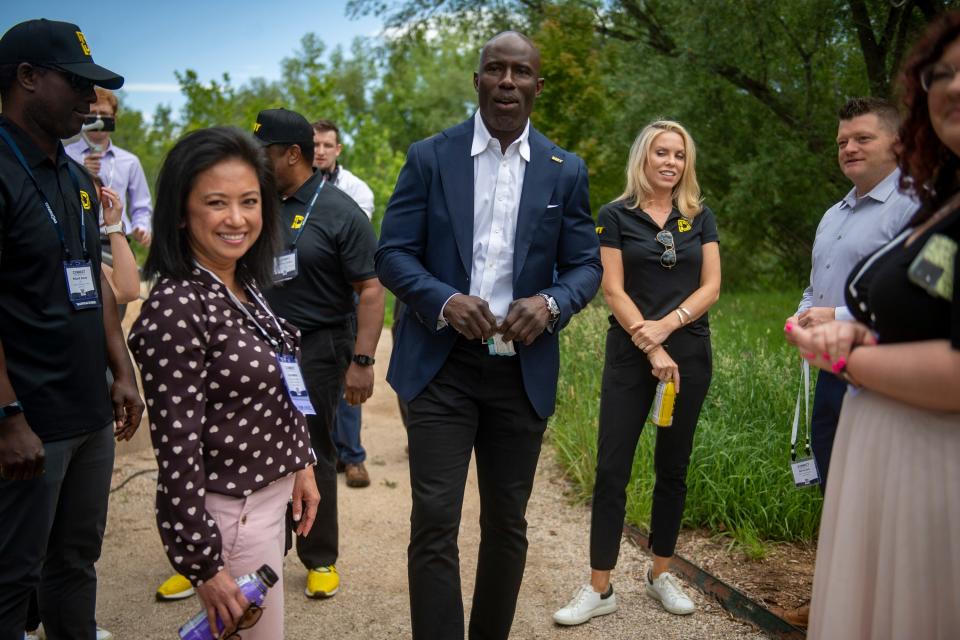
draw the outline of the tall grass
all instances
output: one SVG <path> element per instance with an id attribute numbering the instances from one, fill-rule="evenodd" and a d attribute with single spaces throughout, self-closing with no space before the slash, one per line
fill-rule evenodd
<path id="1" fill-rule="evenodd" d="M 789 438 L 799 373 L 796 351 L 785 344 L 782 335 L 783 319 L 796 308 L 796 295 L 779 293 L 749 293 L 723 297 L 710 313 L 714 358 L 713 382 L 699 421 L 689 471 L 684 525 L 732 536 L 752 556 L 762 556 L 766 541 L 812 541 L 819 523 L 821 499 L 817 489 L 795 489 L 789 466 Z M 589 500 L 594 483 L 600 384 L 608 312 L 603 302 L 595 302 L 573 320 L 561 334 L 562 361 L 556 414 L 552 421 L 551 439 L 570 478 L 574 481 L 580 499 Z M 627 521 L 648 530 L 654 474 L 653 446 L 656 427 L 647 422 L 634 460 L 633 473 L 628 489 Z"/>

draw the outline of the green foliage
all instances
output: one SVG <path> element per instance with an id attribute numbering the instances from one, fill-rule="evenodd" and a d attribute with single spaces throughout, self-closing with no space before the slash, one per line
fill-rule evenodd
<path id="1" fill-rule="evenodd" d="M 765 541 L 811 541 L 817 532 L 822 500 L 817 489 L 798 490 L 793 486 L 789 463 L 789 435 L 797 389 L 798 361 L 795 350 L 787 346 L 782 335 L 783 319 L 795 310 L 799 294 L 742 294 L 722 297 L 710 315 L 713 338 L 714 368 L 712 385 L 699 422 L 689 471 L 684 526 L 702 527 L 731 537 L 755 556 L 762 555 Z M 594 483 L 600 384 L 608 310 L 599 300 L 578 315 L 561 334 L 562 361 L 557 411 L 551 422 L 550 438 L 581 499 L 590 498 Z M 635 457 L 632 478 L 628 486 L 627 520 L 648 529 L 653 483 L 653 447 L 656 427 L 647 423 Z"/>

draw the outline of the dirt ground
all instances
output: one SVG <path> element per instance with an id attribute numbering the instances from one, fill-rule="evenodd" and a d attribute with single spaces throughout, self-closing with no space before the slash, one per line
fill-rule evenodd
<path id="1" fill-rule="evenodd" d="M 378 379 L 374 397 L 363 407 L 363 438 L 373 485 L 364 489 L 346 488 L 341 475 L 339 492 L 341 556 L 337 565 L 342 577 L 341 593 L 326 601 L 307 600 L 302 594 L 306 572 L 292 552 L 285 562 L 286 637 L 292 640 L 323 637 L 377 639 L 410 638 L 406 564 L 410 501 L 405 439 L 393 393 L 383 379 L 389 352 L 389 332 L 385 332 L 377 356 Z M 530 548 L 512 636 L 519 639 L 560 638 L 570 640 L 582 638 L 763 638 L 762 634 L 730 618 L 717 604 L 693 592 L 699 611 L 688 617 L 674 617 L 645 595 L 640 579 L 649 563 L 642 551 L 625 542 L 614 581 L 621 610 L 577 628 L 555 627 L 550 617 L 588 577 L 587 549 L 589 522 L 589 507 L 572 505 L 565 494 L 566 482 L 560 474 L 549 446 L 545 446 L 528 511 Z M 200 608 L 196 597 L 173 603 L 156 603 L 153 591 L 171 573 L 157 533 L 153 512 L 156 464 L 145 440 L 146 424 L 134 444 L 119 448 L 99 576 L 98 622 L 120 640 L 177 638 L 176 629 Z M 460 541 L 464 601 L 468 617 L 479 536 L 479 511 L 475 475 L 471 473 L 464 507 Z M 678 551 L 699 564 L 696 555 L 704 555 L 708 564 L 741 565 L 735 557 L 715 558 L 710 539 L 704 548 L 685 537 Z"/>

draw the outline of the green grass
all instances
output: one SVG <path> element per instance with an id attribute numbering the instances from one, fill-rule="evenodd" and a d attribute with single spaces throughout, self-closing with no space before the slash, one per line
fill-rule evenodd
<path id="1" fill-rule="evenodd" d="M 798 380 L 797 352 L 786 345 L 782 335 L 783 320 L 796 308 L 796 294 L 764 293 L 725 295 L 710 313 L 714 356 L 713 382 L 699 422 L 689 472 L 684 527 L 704 527 L 718 534 L 730 536 L 752 557 L 762 557 L 767 542 L 811 541 L 817 532 L 822 502 L 817 489 L 798 490 L 793 485 L 789 463 L 789 438 Z M 579 314 L 561 334 L 562 361 L 556 414 L 551 423 L 551 439 L 580 499 L 589 500 L 594 482 L 600 383 L 608 311 L 602 302 L 596 302 Z M 655 427 L 647 422 L 634 462 L 633 473 L 628 490 L 627 521 L 648 530 L 653 480 L 653 447 Z"/>

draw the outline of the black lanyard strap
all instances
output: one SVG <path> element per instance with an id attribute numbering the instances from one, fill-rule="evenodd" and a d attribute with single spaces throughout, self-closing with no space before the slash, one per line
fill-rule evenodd
<path id="1" fill-rule="evenodd" d="M 67 260 L 73 259 L 66 242 L 62 226 L 54 211 L 39 182 L 32 171 L 18 146 L 10 135 L 4 128 L 0 126 L 0 136 L 12 150 L 19 163 L 34 185 L 45 209 L 58 234 L 64 254 Z M 80 214 L 80 241 L 84 259 L 89 259 L 89 254 L 86 245 L 85 222 L 82 203 L 81 201 Z M 74 172 L 74 168 L 68 163 L 68 168 L 71 180 L 79 197 L 80 187 L 78 179 Z"/>
<path id="2" fill-rule="evenodd" d="M 326 180 L 321 180 L 312 197 L 309 203 L 303 219 L 292 240 L 289 245 L 289 251 L 295 249 L 296 245 L 306 226 L 308 220 L 314 208 L 319 195 L 326 183 Z"/>

